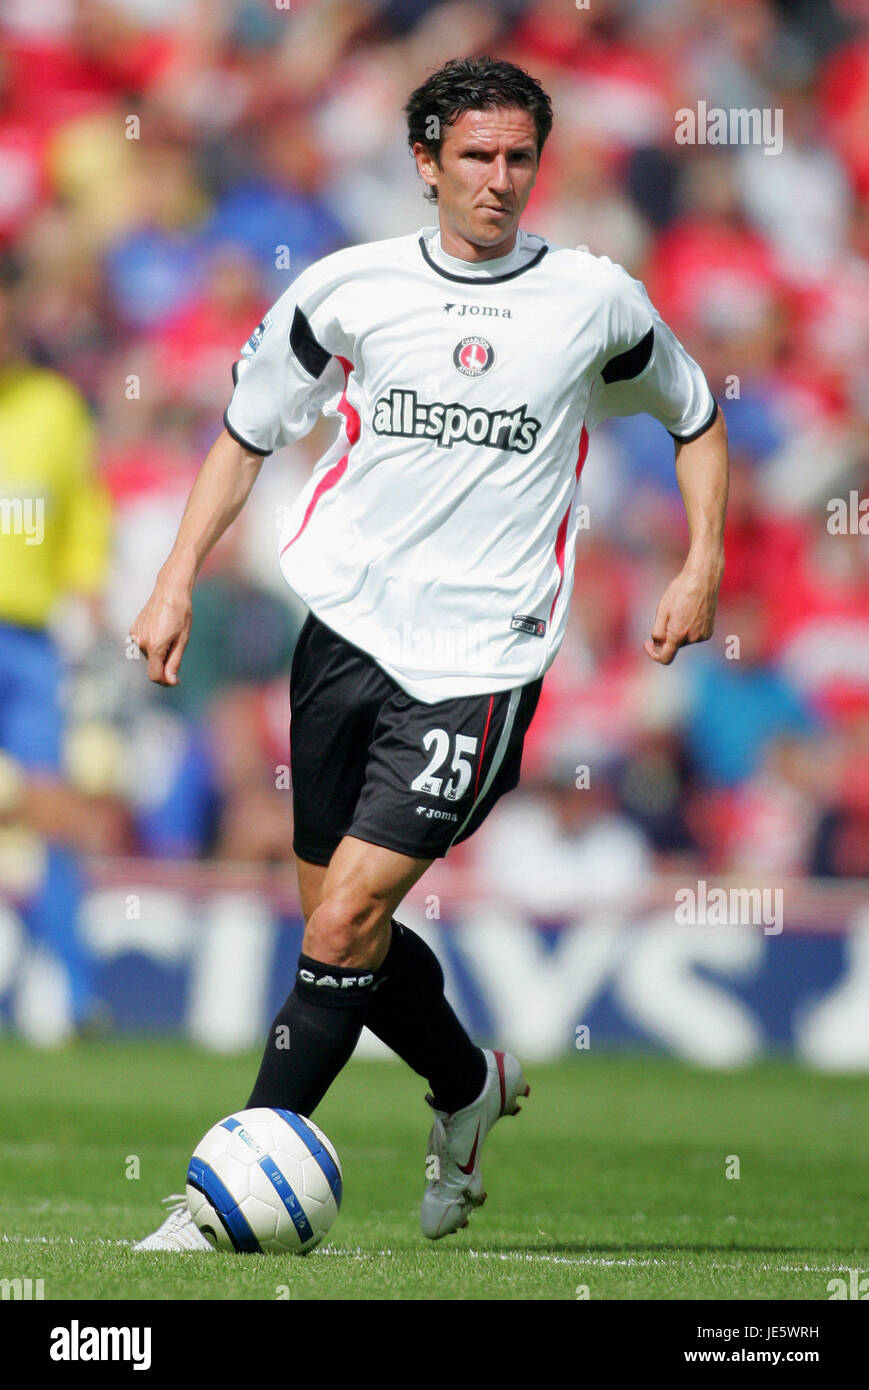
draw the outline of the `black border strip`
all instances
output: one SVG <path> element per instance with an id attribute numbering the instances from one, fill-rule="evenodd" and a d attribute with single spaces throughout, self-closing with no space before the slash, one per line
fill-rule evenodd
<path id="1" fill-rule="evenodd" d="M 514 270 L 492 277 L 466 276 L 449 272 L 437 265 L 428 252 L 424 239 L 421 235 L 418 243 L 424 259 L 430 268 L 447 280 L 460 283 L 471 284 L 478 286 L 483 285 L 499 284 L 517 277 L 536 266 L 548 252 L 550 246 L 544 245 L 536 255 L 527 263 Z M 485 266 L 485 261 L 479 263 Z"/>
<path id="2" fill-rule="evenodd" d="M 713 408 L 706 422 L 690 435 L 682 436 L 675 434 L 671 431 L 667 431 L 676 442 L 681 443 L 693 442 L 709 429 L 715 421 L 718 415 L 718 403 L 713 399 Z"/>
<path id="3" fill-rule="evenodd" d="M 300 363 L 310 376 L 319 379 L 329 362 L 332 356 L 317 339 L 303 310 L 297 304 L 292 322 L 289 339 L 291 348 Z"/>
<path id="4" fill-rule="evenodd" d="M 228 418 L 228 406 L 223 415 L 223 422 L 227 431 L 236 442 L 248 451 L 264 458 L 272 455 L 272 450 L 265 451 L 254 446 L 241 436 L 233 427 Z"/>
<path id="5" fill-rule="evenodd" d="M 637 344 L 610 359 L 601 372 L 604 383 L 609 384 L 633 379 L 641 374 L 650 361 L 654 345 L 654 326 L 652 326 Z"/>

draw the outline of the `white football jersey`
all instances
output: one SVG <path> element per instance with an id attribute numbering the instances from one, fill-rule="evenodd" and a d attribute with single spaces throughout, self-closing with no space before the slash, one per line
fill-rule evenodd
<path id="1" fill-rule="evenodd" d="M 290 585 L 323 623 L 372 656 L 409 695 L 426 702 L 506 690 L 534 680 L 550 666 L 563 638 L 573 580 L 578 486 L 591 428 L 607 417 L 648 411 L 678 439 L 692 438 L 710 425 L 717 409 L 702 372 L 652 307 L 643 285 L 607 258 L 555 246 L 521 230 L 510 255 L 478 264 L 459 261 L 443 252 L 437 227 L 427 227 L 414 234 L 341 250 L 308 267 L 277 301 L 243 348 L 224 424 L 236 440 L 263 455 L 305 436 L 321 411 L 340 422 L 337 437 L 290 510 L 279 542 L 280 564 Z"/>

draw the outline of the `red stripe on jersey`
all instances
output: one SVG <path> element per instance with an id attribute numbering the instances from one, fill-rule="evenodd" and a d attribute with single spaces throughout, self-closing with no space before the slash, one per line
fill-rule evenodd
<path id="1" fill-rule="evenodd" d="M 339 483 L 347 468 L 349 459 L 349 448 L 346 454 L 328 470 L 317 486 L 309 503 L 301 525 L 295 535 L 281 550 L 281 556 L 297 540 L 304 530 L 321 496 Z M 344 391 L 337 408 L 345 419 L 345 429 L 350 449 L 358 441 L 361 431 L 361 422 L 359 414 L 348 401 L 346 392 L 349 376 L 353 369 L 353 365 L 347 358 L 336 356 L 345 373 Z"/>
<path id="2" fill-rule="evenodd" d="M 354 369 L 353 364 L 347 359 L 339 355 L 337 359 L 344 370 L 345 378 L 345 388 L 338 406 L 338 409 L 345 417 L 348 442 L 351 448 L 358 440 L 361 432 L 361 420 L 359 414 L 350 404 L 347 398 L 346 391 L 349 376 Z"/>
<path id="3" fill-rule="evenodd" d="M 492 695 L 490 700 L 479 758 L 477 776 L 476 776 L 473 796 L 476 803 L 479 782 L 483 764 L 483 758 L 493 707 L 494 696 Z"/>
<path id="4" fill-rule="evenodd" d="M 566 535 L 574 500 L 572 496 L 558 529 L 555 548 L 555 558 L 559 573 L 559 583 L 550 610 L 550 623 L 563 585 L 565 561 Z M 578 456 L 575 475 L 575 481 L 578 485 L 588 451 L 589 437 L 585 424 L 583 424 L 580 437 Z"/>

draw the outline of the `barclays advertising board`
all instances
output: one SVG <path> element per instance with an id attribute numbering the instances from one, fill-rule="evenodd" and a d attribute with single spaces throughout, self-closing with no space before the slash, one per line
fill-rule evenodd
<path id="1" fill-rule="evenodd" d="M 475 885 L 437 865 L 403 906 L 400 918 L 426 938 L 443 964 L 449 996 L 476 1039 L 508 1046 L 531 1061 L 591 1047 L 657 1050 L 708 1067 L 736 1067 L 781 1052 L 824 1070 L 869 1070 L 869 893 L 864 885 L 798 882 L 770 887 L 766 898 L 743 887 L 656 880 L 641 900 L 543 922 L 528 910 L 478 892 Z M 220 1052 L 257 1046 L 291 986 L 303 930 L 291 886 L 270 876 L 217 873 L 131 861 L 109 865 L 94 874 L 79 923 L 80 938 L 93 970 L 96 987 L 118 1031 L 176 1033 Z M 5 1026 L 38 1043 L 61 1041 L 70 1025 L 66 966 L 28 938 L 13 899 L 0 900 L 0 1016 Z M 365 1033 L 359 1048 L 368 1055 L 389 1055 L 377 1040 Z"/>

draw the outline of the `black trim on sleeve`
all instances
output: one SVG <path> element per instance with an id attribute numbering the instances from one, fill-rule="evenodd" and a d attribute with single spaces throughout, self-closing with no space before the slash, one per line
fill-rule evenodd
<path id="1" fill-rule="evenodd" d="M 308 373 L 316 379 L 321 376 L 332 355 L 317 340 L 312 330 L 308 318 L 297 304 L 290 332 L 290 345 L 296 357 Z"/>
<path id="2" fill-rule="evenodd" d="M 502 283 L 517 277 L 536 267 L 547 253 L 549 249 L 548 245 L 543 245 L 534 257 L 513 271 L 489 277 L 469 276 L 449 272 L 438 265 L 432 258 L 427 249 L 424 239 L 421 235 L 418 242 L 422 255 L 429 267 L 445 279 L 455 282 L 482 286 Z"/>
<path id="3" fill-rule="evenodd" d="M 650 327 L 645 336 L 633 347 L 611 358 L 602 371 L 601 375 L 606 384 L 633 379 L 643 371 L 650 361 L 654 344 L 654 328 Z"/>
<path id="4" fill-rule="evenodd" d="M 265 457 L 269 457 L 273 451 L 269 450 L 265 451 L 251 444 L 236 431 L 231 424 L 228 418 L 228 406 L 223 417 L 223 422 L 226 429 L 233 439 L 245 449 L 250 452 Z"/>
<path id="5" fill-rule="evenodd" d="M 693 442 L 708 430 L 714 423 L 718 415 L 718 406 L 713 397 L 713 406 L 710 414 L 705 423 L 692 433 L 686 436 L 676 434 L 671 431 L 668 431 L 676 442 L 681 443 Z"/>

